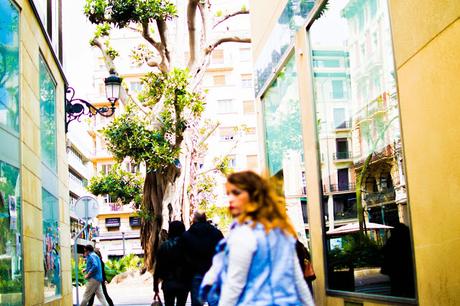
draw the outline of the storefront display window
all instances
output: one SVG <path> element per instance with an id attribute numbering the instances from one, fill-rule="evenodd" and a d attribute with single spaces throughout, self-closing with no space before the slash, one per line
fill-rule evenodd
<path id="1" fill-rule="evenodd" d="M 59 213 L 58 200 L 46 190 L 42 188 L 43 218 L 43 233 L 44 241 L 43 245 L 44 259 L 45 291 L 45 298 L 49 298 L 61 294 L 61 264 L 60 255 L 59 232 Z"/>
<path id="2" fill-rule="evenodd" d="M 404 173 L 398 102 L 388 11 L 385 0 L 331 0 L 323 16 L 314 22 L 309 32 L 314 82 L 317 130 L 321 163 L 323 210 L 325 229 L 327 268 L 327 289 L 332 290 L 415 299 L 413 252 L 410 235 L 411 226 L 408 214 L 408 203 Z M 333 65 L 317 65 L 325 62 L 337 64 Z"/>
<path id="3" fill-rule="evenodd" d="M 10 1 L 0 1 L 0 142 L 2 146 L 0 153 L 0 304 L 12 306 L 22 305 L 23 295 L 23 269 L 22 246 L 22 227 L 21 218 L 22 214 L 21 195 L 21 183 L 19 167 L 19 59 L 19 11 Z"/>
<path id="4" fill-rule="evenodd" d="M 40 112 L 41 154 L 42 168 L 41 166 L 42 194 L 43 238 L 44 268 L 44 294 L 46 300 L 61 294 L 61 265 L 59 235 L 59 208 L 57 180 L 56 129 L 56 84 L 43 59 L 41 56 L 39 61 L 40 87 Z"/>

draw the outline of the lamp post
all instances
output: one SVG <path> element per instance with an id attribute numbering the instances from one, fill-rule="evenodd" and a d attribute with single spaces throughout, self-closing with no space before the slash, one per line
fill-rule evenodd
<path id="1" fill-rule="evenodd" d="M 114 70 L 110 70 L 110 77 L 105 78 L 105 88 L 106 96 L 111 105 L 98 108 L 94 106 L 88 101 L 78 98 L 74 98 L 75 94 L 75 90 L 71 87 L 67 87 L 66 92 L 65 110 L 66 114 L 65 128 L 65 132 L 68 133 L 68 126 L 72 121 L 76 120 L 80 121 L 80 117 L 84 115 L 91 117 L 97 114 L 106 117 L 112 116 L 115 112 L 115 103 L 119 98 L 122 78 L 118 77 Z"/>

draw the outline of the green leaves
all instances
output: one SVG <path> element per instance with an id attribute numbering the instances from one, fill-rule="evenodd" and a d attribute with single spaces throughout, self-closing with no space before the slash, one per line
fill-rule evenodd
<path id="1" fill-rule="evenodd" d="M 131 23 L 137 23 L 150 22 L 156 20 L 163 20 L 165 21 L 171 19 L 177 15 L 177 11 L 175 5 L 168 0 L 87 0 L 84 9 L 85 14 L 92 23 L 99 24 L 106 22 L 108 22 L 119 28 L 125 27 Z"/>
<path id="2" fill-rule="evenodd" d="M 108 148 L 117 160 L 121 161 L 127 157 L 139 164 L 144 161 L 148 171 L 152 170 L 161 172 L 174 163 L 179 156 L 180 150 L 180 143 L 185 129 L 188 124 L 203 112 L 204 108 L 203 98 L 197 93 L 188 90 L 189 75 L 186 70 L 175 69 L 168 74 L 160 73 L 148 73 L 142 80 L 144 85 L 139 97 L 140 101 L 144 106 L 153 107 L 162 101 L 162 107 L 157 114 L 149 113 L 144 115 L 136 104 L 129 104 L 125 113 L 113 120 L 114 121 L 101 131 L 108 142 Z"/>
<path id="3" fill-rule="evenodd" d="M 95 195 L 102 195 L 109 194 L 112 199 L 119 199 L 124 204 L 128 204 L 133 201 L 136 207 L 140 207 L 142 199 L 142 192 L 143 180 L 139 175 L 133 174 L 122 169 L 121 169 L 120 165 L 114 165 L 107 175 L 103 174 L 104 175 L 95 176 L 91 178 L 89 186 L 87 187 L 89 191 Z"/>

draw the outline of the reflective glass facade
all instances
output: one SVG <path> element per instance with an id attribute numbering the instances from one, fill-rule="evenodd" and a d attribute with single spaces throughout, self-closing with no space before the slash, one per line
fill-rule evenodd
<path id="1" fill-rule="evenodd" d="M 406 186 L 403 163 L 398 101 L 388 11 L 385 1 L 331 0 L 325 14 L 314 23 L 309 31 L 314 88 L 319 154 L 321 162 L 322 198 L 326 252 L 328 289 L 361 293 L 409 298 L 415 298 L 414 276 Z"/>
<path id="2" fill-rule="evenodd" d="M 42 204 L 43 228 L 44 279 L 44 293 L 45 299 L 60 295 L 61 293 L 61 266 L 59 236 L 59 213 L 58 190 L 56 140 L 56 84 L 52 76 L 43 59 L 40 57 L 39 67 L 40 81 L 40 114 L 41 152 Z"/>
<path id="3" fill-rule="evenodd" d="M 0 1 L 0 142 L 2 146 L 0 153 L 0 305 L 22 305 L 23 295 L 23 268 L 22 245 L 22 225 L 21 220 L 22 213 L 21 192 L 19 140 L 19 10 L 9 1 Z"/>

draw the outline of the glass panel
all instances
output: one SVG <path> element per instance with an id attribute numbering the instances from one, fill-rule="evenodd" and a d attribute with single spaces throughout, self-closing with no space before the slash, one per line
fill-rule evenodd
<path id="1" fill-rule="evenodd" d="M 315 0 L 287 0 L 286 4 L 279 18 L 265 44 L 255 64 L 255 89 L 256 95 L 258 95 L 266 82 L 270 80 L 272 73 L 288 50 L 289 46 L 293 40 L 296 32 L 305 22 L 309 13 L 315 4 Z"/>
<path id="2" fill-rule="evenodd" d="M 302 148 L 303 142 L 302 143 L 300 108 L 297 79 L 297 75 L 295 69 L 295 58 L 292 57 L 272 84 L 262 98 L 264 113 L 266 140 L 266 148 L 269 170 L 272 176 L 282 171 L 283 165 L 283 160 L 287 155 L 291 154 L 303 156 Z"/>
<path id="3" fill-rule="evenodd" d="M 388 12 L 385 0 L 331 0 L 325 14 L 314 23 L 310 30 L 310 42 L 312 53 L 312 64 L 319 60 L 342 63 L 337 67 L 313 64 L 315 99 L 323 192 L 323 208 L 326 230 L 328 289 L 358 292 L 363 294 L 386 295 L 409 298 L 414 298 L 414 278 L 406 186 L 402 167 L 403 163 L 396 84 Z"/>
<path id="4" fill-rule="evenodd" d="M 285 66 L 265 93 L 262 98 L 262 104 L 265 127 L 267 161 L 270 175 L 278 177 L 284 184 L 284 191 L 286 196 L 287 211 L 300 238 L 306 242 L 306 237 L 304 221 L 302 217 L 302 212 L 301 199 L 304 195 L 305 188 L 303 177 L 303 146 L 300 111 L 300 105 L 298 89 L 298 80 L 295 68 L 295 58 L 291 57 L 288 61 Z"/>
<path id="5" fill-rule="evenodd" d="M 19 141 L 18 136 L 19 126 L 19 16 L 17 8 L 9 1 L 0 1 L 0 142 L 2 146 L 0 153 L 0 305 L 18 306 L 23 304 L 23 283 L 22 234 L 22 213 L 21 190 L 19 164 Z"/>
<path id="6" fill-rule="evenodd" d="M 22 293 L 23 283 L 21 233 L 22 232 L 21 215 L 20 180 L 19 169 L 4 162 L 0 161 L 0 260 L 0 300 L 2 303 L 6 301 L 6 305 L 22 305 Z"/>
<path id="7" fill-rule="evenodd" d="M 58 199 L 44 189 L 42 189 L 43 221 L 43 233 L 44 239 L 43 243 L 44 261 L 44 272 L 45 276 L 44 285 L 44 291 L 45 299 L 61 294 L 61 263 L 60 256 L 59 233 L 59 212 Z"/>
<path id="8" fill-rule="evenodd" d="M 41 125 L 40 129 L 41 137 L 41 158 L 43 163 L 55 172 L 57 171 L 57 165 L 56 161 L 57 157 L 56 152 L 56 112 L 55 108 L 56 104 L 56 85 L 49 72 L 42 58 L 39 59 L 40 104 L 40 119 Z"/>
<path id="9" fill-rule="evenodd" d="M 0 124 L 5 126 L 10 129 L 17 132 L 19 131 L 19 34 L 18 36 L 19 17 L 17 9 L 8 1 L 2 1 L 0 4 Z"/>

